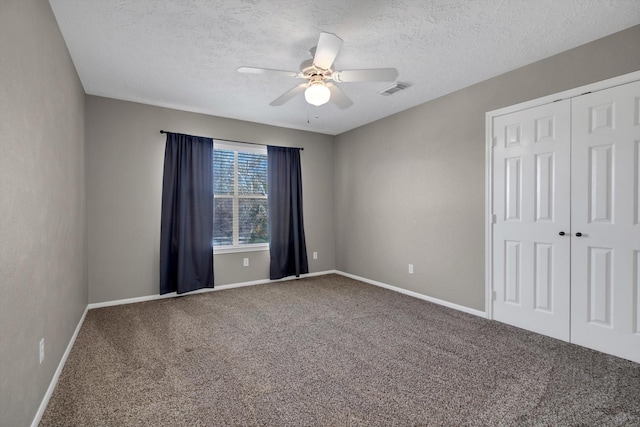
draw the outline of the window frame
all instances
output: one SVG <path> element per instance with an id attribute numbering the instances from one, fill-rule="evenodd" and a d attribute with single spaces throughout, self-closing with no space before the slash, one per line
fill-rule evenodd
<path id="1" fill-rule="evenodd" d="M 214 210 L 215 198 L 233 199 L 233 228 L 232 241 L 236 243 L 239 239 L 239 199 L 257 199 L 268 200 L 268 195 L 263 196 L 249 195 L 239 195 L 238 164 L 238 152 L 242 152 L 267 156 L 267 145 L 262 145 L 215 139 L 213 142 L 213 150 L 219 150 L 234 151 L 234 195 L 217 195 L 214 193 L 212 199 L 212 208 Z M 233 244 L 234 245 L 215 246 L 212 241 L 213 254 L 236 253 L 258 251 L 269 251 L 269 243 Z"/>

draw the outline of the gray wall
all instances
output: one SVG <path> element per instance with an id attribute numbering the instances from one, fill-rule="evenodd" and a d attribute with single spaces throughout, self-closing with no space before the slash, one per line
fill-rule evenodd
<path id="1" fill-rule="evenodd" d="M 640 25 L 629 29 L 464 89 L 338 136 L 335 147 L 335 175 L 336 266 L 338 270 L 364 277 L 479 310 L 484 310 L 485 112 L 640 69 Z M 415 274 L 408 275 L 408 263 L 414 264 Z"/>
<path id="2" fill-rule="evenodd" d="M 57 367 L 87 304 L 85 241 L 84 100 L 84 93 L 48 2 L 41 0 L 3 0 L 0 4 L 0 297 L 0 426 L 26 426 L 32 422 Z M 39 365 L 38 348 L 40 338 L 45 338 L 45 361 Z"/>
<path id="3" fill-rule="evenodd" d="M 333 205 L 333 137 L 324 135 L 186 112 L 87 95 L 86 102 L 88 257 L 89 275 L 89 301 L 92 303 L 159 294 L 159 244 L 162 179 L 165 135 L 159 133 L 160 129 L 176 132 L 226 139 L 275 145 L 305 147 L 301 153 L 304 194 L 305 228 L 311 273 L 335 269 Z M 214 272 L 216 285 L 268 279 L 269 252 L 263 251 L 243 253 L 215 255 Z M 243 257 L 250 258 L 250 267 L 242 267 Z M 318 251 L 318 260 L 311 260 L 311 253 Z"/>

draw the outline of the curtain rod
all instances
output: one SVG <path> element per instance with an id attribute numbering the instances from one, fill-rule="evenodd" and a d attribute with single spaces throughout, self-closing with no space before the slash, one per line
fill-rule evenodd
<path id="1" fill-rule="evenodd" d="M 269 146 L 266 144 L 254 143 L 252 142 L 240 141 L 225 139 L 220 139 L 218 140 L 225 141 L 247 144 L 265 146 Z M 171 132 L 165 131 L 160 129 L 160 133 L 162 134 L 173 133 Z M 285 147 L 288 148 L 297 148 L 302 151 L 305 149 L 302 147 Z M 213 140 L 218 139 L 216 138 L 212 138 Z"/>

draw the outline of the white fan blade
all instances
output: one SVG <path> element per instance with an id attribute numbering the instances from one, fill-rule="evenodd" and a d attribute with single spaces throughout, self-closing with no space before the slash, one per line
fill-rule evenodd
<path id="1" fill-rule="evenodd" d="M 308 83 L 303 83 L 293 88 L 285 93 L 281 96 L 270 103 L 271 106 L 280 106 L 287 102 L 293 98 L 297 95 L 303 92 L 308 87 Z"/>
<path id="2" fill-rule="evenodd" d="M 353 105 L 352 101 L 340 88 L 328 82 L 327 86 L 330 90 L 331 94 L 330 100 L 336 104 L 340 109 L 345 109 Z"/>
<path id="3" fill-rule="evenodd" d="M 261 68 L 249 67 L 240 67 L 236 70 L 241 73 L 257 74 L 276 75 L 290 77 L 299 77 L 301 73 L 291 71 L 277 70 Z"/>
<path id="4" fill-rule="evenodd" d="M 343 40 L 332 33 L 321 32 L 320 34 L 313 61 L 313 64 L 318 68 L 325 70 L 330 69 L 334 61 L 340 50 Z"/>
<path id="5" fill-rule="evenodd" d="M 353 70 L 335 71 L 330 78 L 337 82 L 355 82 L 378 81 L 392 81 L 396 80 L 398 73 L 395 68 L 384 68 L 380 69 L 373 69 Z"/>

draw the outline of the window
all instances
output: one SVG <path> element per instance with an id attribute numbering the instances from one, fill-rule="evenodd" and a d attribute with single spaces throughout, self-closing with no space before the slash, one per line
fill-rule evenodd
<path id="1" fill-rule="evenodd" d="M 224 252 L 268 249 L 267 174 L 267 151 L 266 146 L 262 146 L 214 140 L 213 162 L 214 166 L 214 252 Z"/>

